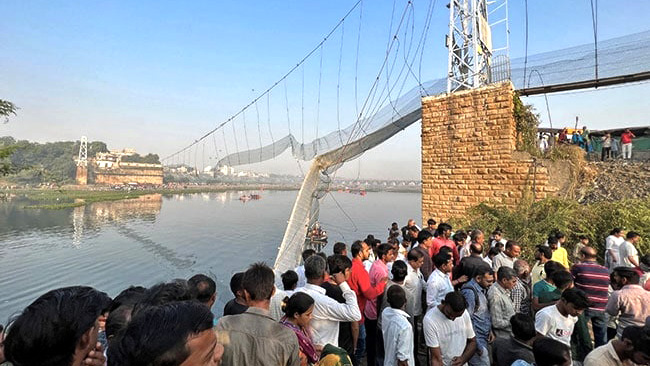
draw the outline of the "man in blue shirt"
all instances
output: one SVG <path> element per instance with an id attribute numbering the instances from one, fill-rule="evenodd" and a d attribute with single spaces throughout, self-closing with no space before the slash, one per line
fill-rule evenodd
<path id="1" fill-rule="evenodd" d="M 469 361 L 469 366 L 490 366 L 490 359 L 488 351 L 488 344 L 494 340 L 494 335 L 491 330 L 492 326 L 490 312 L 486 295 L 488 288 L 494 283 L 494 273 L 488 264 L 484 264 L 476 268 L 474 277 L 460 289 L 467 302 L 467 310 L 470 315 L 472 326 L 476 335 L 477 351 Z"/>

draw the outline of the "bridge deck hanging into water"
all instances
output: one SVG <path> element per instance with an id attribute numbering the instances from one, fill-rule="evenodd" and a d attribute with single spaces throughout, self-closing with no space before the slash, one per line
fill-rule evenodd
<path id="1" fill-rule="evenodd" d="M 422 97 L 441 95 L 447 91 L 448 79 L 442 78 L 423 82 L 414 71 L 418 57 L 422 57 L 426 43 L 426 35 L 435 3 L 430 2 L 419 38 L 414 27 L 409 27 L 407 15 L 413 11 L 414 4 L 408 0 L 401 14 L 397 12 L 396 27 L 391 23 L 392 37 L 388 43 L 383 61 L 363 102 L 358 104 L 353 116 L 341 118 L 339 105 L 341 97 L 341 63 L 344 45 L 344 26 L 357 11 L 360 15 L 362 2 L 358 1 L 321 42 L 284 76 L 233 116 L 179 151 L 162 160 L 168 165 L 189 161 L 198 166 L 199 145 L 204 158 L 206 143 L 211 142 L 219 159 L 217 165 L 241 165 L 257 163 L 276 158 L 289 149 L 294 159 L 306 161 L 313 160 L 294 205 L 275 264 L 275 269 L 280 272 L 293 268 L 299 263 L 307 228 L 318 219 L 319 201 L 326 193 L 330 178 L 341 165 L 358 157 L 368 150 L 382 143 L 422 118 Z M 515 59 L 506 63 L 510 80 L 520 95 L 533 95 L 640 82 L 650 79 L 650 31 L 598 42 L 597 53 L 593 43 Z M 338 77 L 330 79 L 336 81 L 337 122 L 338 128 L 322 136 L 317 132 L 321 104 L 323 44 L 333 41 L 336 32 L 340 32 L 340 53 L 338 57 Z M 304 137 L 305 63 L 319 55 L 321 66 L 317 81 L 318 99 L 316 121 L 316 138 L 306 143 Z M 287 89 L 287 78 L 298 77 L 302 69 L 302 137 L 299 141 L 291 129 L 289 96 Z M 246 122 L 246 111 L 257 117 L 257 135 L 253 129 L 251 134 L 259 140 L 256 148 L 250 147 Z M 286 108 L 286 116 L 271 116 L 271 91 Z M 271 141 L 263 144 L 259 103 L 265 102 L 268 132 L 264 138 Z M 288 129 L 282 138 L 277 138 L 278 132 L 271 124 L 271 120 L 287 119 Z M 242 118 L 245 143 L 240 146 L 237 139 L 243 129 L 234 126 Z M 407 51 L 400 50 L 400 40 L 410 38 L 412 42 Z M 494 76 L 504 65 L 496 62 L 491 65 Z M 340 128 L 346 119 L 354 123 L 345 128 Z M 226 155 L 219 156 L 219 146 L 226 150 Z M 414 85 L 408 92 L 402 92 L 407 85 Z M 358 91 L 355 78 L 354 91 Z M 359 20 L 359 35 L 362 26 Z"/>

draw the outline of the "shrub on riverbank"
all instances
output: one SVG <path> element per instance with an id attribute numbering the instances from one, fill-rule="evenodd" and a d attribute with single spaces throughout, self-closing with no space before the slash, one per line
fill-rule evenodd
<path id="1" fill-rule="evenodd" d="M 571 254 L 580 234 L 587 236 L 601 258 L 604 254 L 604 241 L 613 227 L 621 227 L 628 231 L 635 231 L 641 233 L 642 239 L 638 249 L 640 253 L 646 253 L 650 251 L 650 199 L 642 199 L 602 202 L 585 205 L 570 199 L 550 198 L 532 203 L 523 203 L 513 210 L 501 206 L 486 204 L 480 204 L 469 211 L 465 219 L 455 221 L 455 227 L 468 229 L 481 228 L 485 230 L 487 236 L 494 228 L 498 227 L 505 231 L 505 236 L 522 244 L 522 256 L 532 262 L 534 246 L 538 244 L 544 243 L 550 231 L 558 230 L 564 232 L 567 236 L 567 249 Z"/>

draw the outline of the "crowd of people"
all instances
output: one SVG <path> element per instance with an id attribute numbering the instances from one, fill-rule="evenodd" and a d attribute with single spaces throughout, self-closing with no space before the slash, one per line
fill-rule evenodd
<path id="1" fill-rule="evenodd" d="M 422 230 L 411 219 L 402 229 L 394 222 L 385 243 L 371 235 L 350 245 L 336 242 L 331 256 L 308 249 L 302 253 L 302 265 L 278 275 L 264 263 L 256 263 L 229 279 L 232 296 L 223 309 L 223 317 L 215 319 L 211 310 L 217 298 L 215 280 L 202 274 L 149 287 L 131 286 L 113 298 L 91 287 L 68 287 L 49 291 L 30 304 L 0 332 L 0 364 L 18 366 L 108 365 L 113 366 L 278 365 L 337 365 L 458 366 L 462 365 L 535 366 L 583 364 L 588 365 L 650 365 L 650 254 L 638 255 L 639 233 L 614 228 L 606 240 L 605 265 L 598 264 L 599 253 L 584 236 L 576 243 L 568 243 L 565 234 L 555 231 L 536 247 L 534 264 L 521 259 L 521 244 L 506 239 L 498 228 L 488 238 L 480 229 L 453 231 L 451 225 L 430 219 Z"/>
<path id="2" fill-rule="evenodd" d="M 619 158 L 626 160 L 630 160 L 632 156 L 633 139 L 637 137 L 627 128 L 621 135 L 619 139 L 614 138 L 609 132 L 600 137 L 591 136 L 591 133 L 585 125 L 581 130 L 577 130 L 570 134 L 567 128 L 562 129 L 559 133 L 552 134 L 546 133 L 540 133 L 538 136 L 538 145 L 541 152 L 545 153 L 558 144 L 570 144 L 578 146 L 586 151 L 585 152 L 590 153 L 594 151 L 593 141 L 597 138 L 601 145 L 601 161 Z"/>

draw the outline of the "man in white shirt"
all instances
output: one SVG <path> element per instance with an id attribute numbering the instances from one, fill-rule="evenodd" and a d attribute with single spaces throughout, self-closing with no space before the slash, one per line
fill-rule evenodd
<path id="1" fill-rule="evenodd" d="M 493 269 L 496 274 L 501 266 L 505 266 L 513 269 L 515 260 L 517 259 L 521 252 L 519 244 L 509 239 L 505 246 L 505 250 L 493 258 Z"/>
<path id="2" fill-rule="evenodd" d="M 608 343 L 595 349 L 586 356 L 583 366 L 621 366 L 633 364 L 642 365 L 650 364 L 650 338 L 647 327 L 633 326 L 629 326 L 624 329 L 621 339 L 613 339 Z"/>
<path id="3" fill-rule="evenodd" d="M 540 336 L 548 337 L 563 343 L 570 347 L 571 345 L 571 337 L 575 324 L 578 320 L 578 316 L 591 305 L 585 293 L 581 290 L 574 288 L 564 290 L 560 300 L 554 305 L 545 307 L 536 314 L 535 321 L 535 329 Z"/>
<path id="4" fill-rule="evenodd" d="M 315 300 L 311 324 L 312 336 L 312 340 L 315 346 L 322 347 L 329 343 L 338 347 L 339 327 L 339 322 L 355 322 L 361 320 L 361 315 L 355 294 L 350 288 L 346 281 L 350 273 L 350 269 L 346 268 L 345 272 L 333 274 L 332 278 L 342 291 L 346 303 L 340 303 L 326 295 L 326 290 L 320 285 L 329 278 L 326 268 L 326 260 L 316 254 L 305 261 L 305 275 L 307 279 L 307 284 L 303 287 L 296 290 L 309 294 Z"/>
<path id="5" fill-rule="evenodd" d="M 633 231 L 629 231 L 626 236 L 626 240 L 620 245 L 619 250 L 619 265 L 627 267 L 639 267 L 639 259 L 638 252 L 636 246 L 641 238 L 640 234 Z"/>
<path id="6" fill-rule="evenodd" d="M 298 266 L 294 270 L 298 275 L 298 280 L 297 287 L 304 287 L 306 284 L 305 272 L 304 263 L 308 258 L 316 254 L 316 251 L 312 249 L 307 249 L 302 252 L 302 256 L 303 264 Z"/>
<path id="7" fill-rule="evenodd" d="M 619 250 L 620 246 L 625 240 L 623 236 L 623 230 L 620 228 L 614 228 L 606 239 L 605 266 L 609 268 L 610 272 L 616 267 L 620 265 L 619 254 Z"/>
<path id="8" fill-rule="evenodd" d="M 428 310 L 424 318 L 423 323 L 426 344 L 429 350 L 431 360 L 430 366 L 442 366 L 461 365 L 466 364 L 476 351 L 476 339 L 469 314 L 466 310 L 466 300 L 460 292 L 450 292 L 445 297 L 441 304 Z"/>
<path id="9" fill-rule="evenodd" d="M 384 347 L 385 352 L 384 357 L 384 366 L 415 366 L 414 352 L 413 329 L 408 319 L 409 315 L 403 310 L 407 301 L 405 292 L 403 288 L 399 286 L 391 286 L 386 292 L 387 301 L 390 306 L 384 309 L 381 315 Z"/>
<path id="10" fill-rule="evenodd" d="M 440 304 L 444 298 L 446 294 L 453 291 L 456 284 L 466 282 L 468 279 L 466 275 L 461 276 L 459 279 L 452 281 L 450 278 L 450 274 L 453 268 L 453 264 L 452 255 L 444 251 L 440 252 L 434 256 L 433 261 L 436 268 L 429 277 L 427 281 L 426 296 L 427 308 L 430 309 Z"/>
<path id="11" fill-rule="evenodd" d="M 418 352 L 424 343 L 424 338 L 422 328 L 422 322 L 424 313 L 422 307 L 422 293 L 426 286 L 426 282 L 420 268 L 423 264 L 425 259 L 422 251 L 415 249 L 411 249 L 407 255 L 407 275 L 404 281 L 404 288 L 407 300 L 405 310 L 409 316 L 409 319 L 415 331 L 414 338 L 414 349 Z"/>

